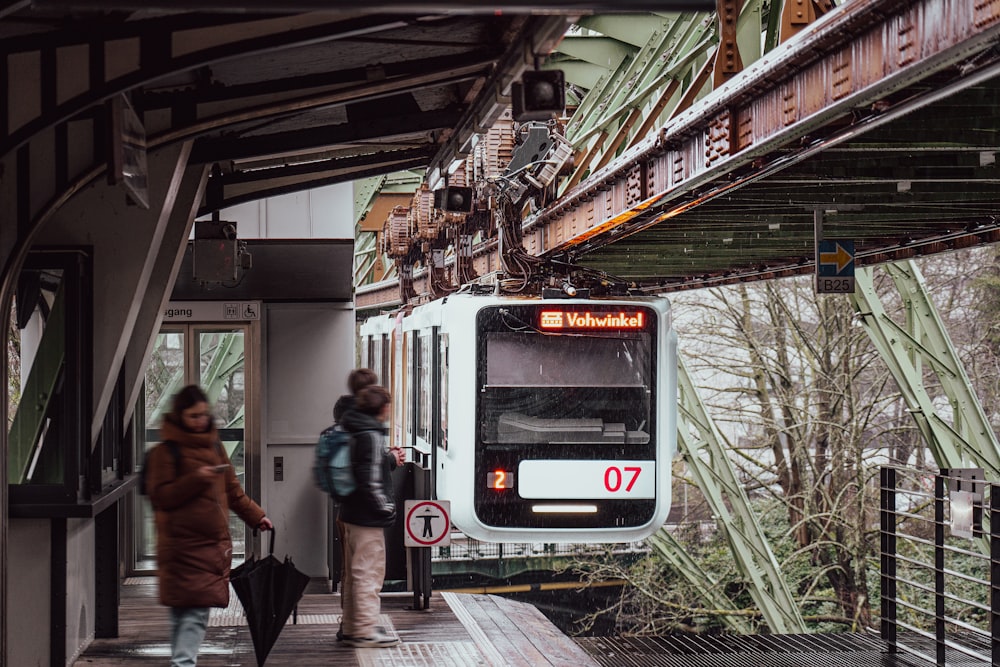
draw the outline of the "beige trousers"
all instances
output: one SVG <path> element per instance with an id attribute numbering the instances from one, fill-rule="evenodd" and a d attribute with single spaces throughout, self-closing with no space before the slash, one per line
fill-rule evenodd
<path id="1" fill-rule="evenodd" d="M 356 637 L 372 637 L 375 633 L 380 611 L 380 594 L 385 574 L 385 552 L 384 529 L 379 527 L 368 527 L 342 522 L 343 534 L 344 565 L 342 587 L 342 630 L 345 635 Z"/>

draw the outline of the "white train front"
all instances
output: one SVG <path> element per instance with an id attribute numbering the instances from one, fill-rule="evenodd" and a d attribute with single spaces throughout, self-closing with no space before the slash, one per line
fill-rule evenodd
<path id="1" fill-rule="evenodd" d="M 451 501 L 452 522 L 469 537 L 492 542 L 619 542 L 646 538 L 666 521 L 671 499 L 671 460 L 676 449 L 677 401 L 676 340 L 668 301 L 662 298 L 592 299 L 549 299 L 459 294 L 413 308 L 412 313 L 372 317 L 361 326 L 361 362 L 377 371 L 392 391 L 394 406 L 390 437 L 431 468 L 431 487 L 438 499 Z"/>

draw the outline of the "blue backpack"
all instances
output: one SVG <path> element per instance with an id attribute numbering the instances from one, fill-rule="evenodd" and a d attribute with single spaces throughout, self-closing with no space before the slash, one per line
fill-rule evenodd
<path id="1" fill-rule="evenodd" d="M 313 468 L 314 481 L 319 488 L 329 494 L 337 501 L 342 501 L 352 494 L 356 488 L 351 459 L 351 434 L 336 424 L 326 429 L 321 433 L 316 447 Z"/>

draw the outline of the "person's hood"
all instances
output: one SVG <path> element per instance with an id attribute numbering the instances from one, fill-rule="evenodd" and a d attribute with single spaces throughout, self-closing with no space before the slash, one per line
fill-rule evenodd
<path id="1" fill-rule="evenodd" d="M 341 423 L 348 432 L 358 432 L 366 430 L 375 430 L 383 433 L 387 432 L 383 423 L 374 416 L 359 411 L 355 409 L 351 409 L 345 413 Z"/>
<path id="2" fill-rule="evenodd" d="M 207 447 L 214 447 L 216 442 L 219 438 L 218 431 L 213 424 L 207 431 L 201 432 L 193 432 L 170 420 L 165 418 L 161 425 L 160 432 L 161 440 L 165 441 L 169 440 L 181 443 L 186 443 L 198 446 Z"/>
<path id="3" fill-rule="evenodd" d="M 355 408 L 356 402 L 353 395 L 348 394 L 340 397 L 333 406 L 333 418 L 336 423 L 340 423 L 343 417 L 346 412 Z"/>

